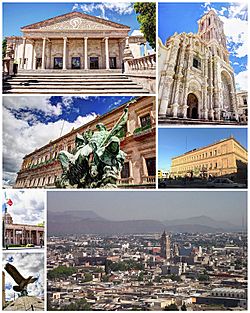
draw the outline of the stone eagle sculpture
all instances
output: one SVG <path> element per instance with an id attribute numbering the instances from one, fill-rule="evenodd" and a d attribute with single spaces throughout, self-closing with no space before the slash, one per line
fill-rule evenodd
<path id="1" fill-rule="evenodd" d="M 9 263 L 7 263 L 4 268 L 8 273 L 14 280 L 18 285 L 17 286 L 13 286 L 13 290 L 17 292 L 20 292 L 22 297 L 23 296 L 28 295 L 27 288 L 28 284 L 33 283 L 39 278 L 35 278 L 32 276 L 30 276 L 26 279 L 22 276 L 16 268 L 16 267 L 12 265 Z"/>

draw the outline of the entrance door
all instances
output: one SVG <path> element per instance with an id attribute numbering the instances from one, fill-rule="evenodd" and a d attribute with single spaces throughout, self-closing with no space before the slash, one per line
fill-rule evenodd
<path id="1" fill-rule="evenodd" d="M 99 58 L 97 57 L 90 57 L 90 69 L 99 69 Z"/>
<path id="2" fill-rule="evenodd" d="M 187 112 L 187 117 L 190 118 L 194 119 L 198 119 L 198 100 L 196 96 L 192 93 L 191 93 L 188 95 L 187 102 L 188 107 Z"/>
<path id="3" fill-rule="evenodd" d="M 72 69 L 80 69 L 80 57 L 72 57 L 72 62 L 71 63 Z"/>
<path id="4" fill-rule="evenodd" d="M 110 57 L 109 60 L 110 65 L 110 69 L 116 69 L 116 57 Z"/>
<path id="5" fill-rule="evenodd" d="M 42 58 L 36 58 L 36 69 L 41 69 L 42 63 Z"/>
<path id="6" fill-rule="evenodd" d="M 61 57 L 55 57 L 54 60 L 54 69 L 62 69 L 63 67 L 63 58 Z"/>

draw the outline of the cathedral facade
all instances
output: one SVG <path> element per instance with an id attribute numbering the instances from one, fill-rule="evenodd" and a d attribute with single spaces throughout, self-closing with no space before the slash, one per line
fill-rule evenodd
<path id="1" fill-rule="evenodd" d="M 226 37 L 224 33 L 222 22 L 212 9 L 198 21 L 198 34 L 188 33 L 175 34 L 168 39 L 165 46 L 160 41 L 159 48 L 159 116 L 160 117 L 215 121 L 232 121 L 237 122 L 244 119 L 239 116 L 240 109 L 238 104 L 235 83 L 234 72 L 229 61 L 229 53 L 226 44 Z"/>

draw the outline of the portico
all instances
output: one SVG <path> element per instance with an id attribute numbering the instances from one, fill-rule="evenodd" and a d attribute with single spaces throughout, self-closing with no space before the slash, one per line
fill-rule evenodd
<path id="1" fill-rule="evenodd" d="M 37 23 L 22 27 L 23 37 L 18 37 L 12 38 L 15 48 L 15 57 L 19 64 L 20 69 L 31 70 L 42 69 L 40 70 L 51 69 L 65 70 L 72 69 L 87 70 L 104 69 L 108 70 L 113 69 L 122 69 L 123 52 L 130 27 L 78 12 L 72 12 L 60 16 Z"/>

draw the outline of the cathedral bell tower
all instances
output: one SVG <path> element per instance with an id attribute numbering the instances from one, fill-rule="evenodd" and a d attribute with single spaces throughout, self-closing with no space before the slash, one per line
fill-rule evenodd
<path id="1" fill-rule="evenodd" d="M 167 233 L 164 231 L 161 237 L 160 242 L 161 249 L 160 252 L 161 257 L 165 258 L 166 260 L 170 259 L 171 255 L 170 240 L 169 236 L 165 234 Z"/>
<path id="2" fill-rule="evenodd" d="M 198 33 L 203 40 L 207 43 L 211 50 L 213 55 L 217 55 L 218 56 L 226 62 L 229 63 L 228 55 L 229 55 L 226 44 L 226 37 L 224 33 L 223 23 L 217 15 L 214 10 L 211 9 L 210 11 L 203 16 L 202 17 L 198 22 L 199 27 L 198 29 Z"/>

